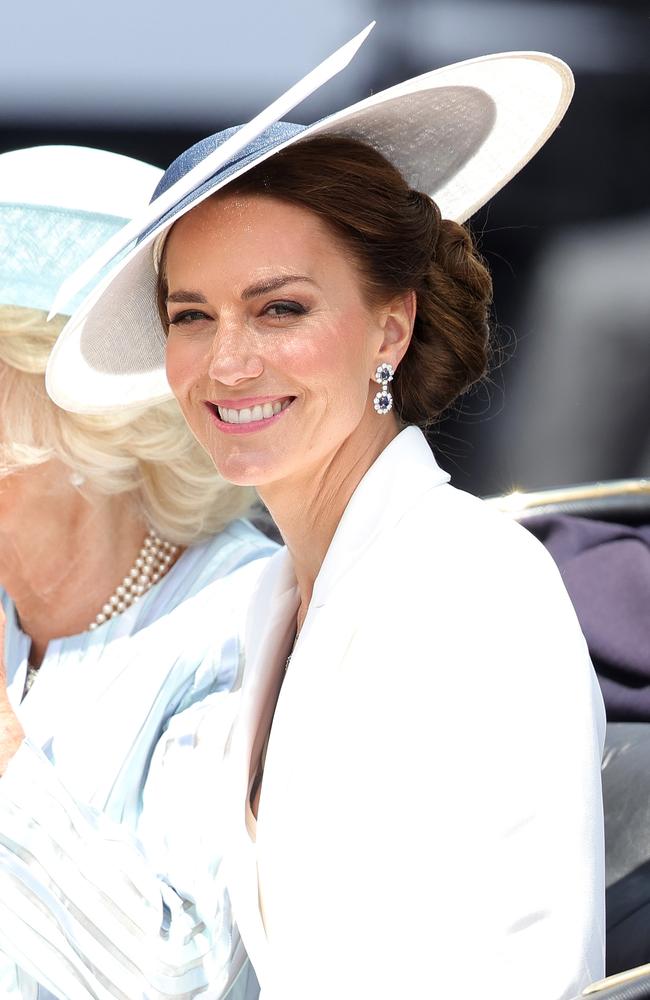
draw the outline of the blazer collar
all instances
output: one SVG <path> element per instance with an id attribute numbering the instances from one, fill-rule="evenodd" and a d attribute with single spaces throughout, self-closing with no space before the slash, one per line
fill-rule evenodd
<path id="1" fill-rule="evenodd" d="M 400 519 L 425 493 L 449 481 L 450 476 L 439 467 L 422 431 L 418 427 L 410 426 L 400 432 L 379 456 L 362 479 L 349 501 L 337 528 L 315 583 L 311 603 L 315 608 L 323 605 L 333 586 L 357 561 L 362 552 L 377 538 Z"/>
<path id="2" fill-rule="evenodd" d="M 282 548 L 271 559 L 261 578 L 259 587 L 250 607 L 246 628 L 245 648 L 247 665 L 244 675 L 238 730 L 247 737 L 244 756 L 249 763 L 262 749 L 257 743 L 266 737 L 282 678 L 284 661 L 291 645 L 299 601 L 299 594 L 290 556 L 286 548 Z"/>
<path id="3" fill-rule="evenodd" d="M 260 981 L 265 981 L 268 958 L 266 936 L 259 907 L 257 866 L 254 835 L 249 807 L 249 792 L 252 768 L 258 760 L 269 730 L 283 676 L 284 659 L 290 646 L 299 600 L 298 591 L 288 550 L 282 548 L 274 555 L 262 575 L 249 610 L 246 632 L 246 667 L 244 672 L 237 718 L 231 731 L 227 749 L 228 771 L 231 786 L 227 812 L 227 826 L 230 830 L 229 843 L 225 851 L 226 878 L 237 924 Z"/>

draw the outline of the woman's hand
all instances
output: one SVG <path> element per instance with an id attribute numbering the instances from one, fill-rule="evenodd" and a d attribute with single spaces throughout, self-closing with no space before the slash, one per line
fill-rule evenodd
<path id="1" fill-rule="evenodd" d="M 24 738 L 24 731 L 9 701 L 7 692 L 6 673 L 4 658 L 5 614 L 0 604 L 0 776 L 5 772 L 8 763 L 18 749 Z"/>

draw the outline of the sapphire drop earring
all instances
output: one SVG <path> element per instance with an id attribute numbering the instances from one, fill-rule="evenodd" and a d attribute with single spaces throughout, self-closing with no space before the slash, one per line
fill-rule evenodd
<path id="1" fill-rule="evenodd" d="M 382 363 L 377 368 L 375 373 L 374 380 L 381 385 L 381 390 L 374 396 L 374 407 L 377 413 L 381 415 L 387 414 L 392 409 L 393 403 L 393 397 L 388 388 L 388 384 L 394 379 L 394 371 L 393 366 L 389 363 Z"/>

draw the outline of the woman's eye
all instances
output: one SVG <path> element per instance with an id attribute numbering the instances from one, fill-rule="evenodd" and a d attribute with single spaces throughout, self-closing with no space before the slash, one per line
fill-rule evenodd
<path id="1" fill-rule="evenodd" d="M 169 325 L 188 325 L 195 322 L 210 318 L 205 313 L 199 310 L 184 310 L 169 318 Z"/>
<path id="2" fill-rule="evenodd" d="M 299 303 L 294 301 L 278 301 L 270 304 L 264 309 L 265 314 L 275 318 L 281 318 L 287 316 L 292 316 L 303 315 L 306 311 L 305 307 Z"/>

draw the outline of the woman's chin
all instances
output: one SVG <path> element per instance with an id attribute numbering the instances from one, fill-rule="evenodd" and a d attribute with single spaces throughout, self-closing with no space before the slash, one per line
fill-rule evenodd
<path id="1" fill-rule="evenodd" d="M 222 478 L 237 486 L 259 487 L 279 479 L 279 472 L 276 459 L 252 454 L 235 454 L 226 456 L 222 453 L 211 455 L 215 467 Z"/>

